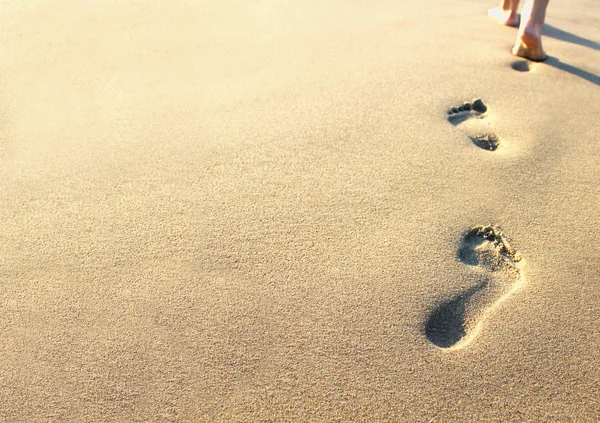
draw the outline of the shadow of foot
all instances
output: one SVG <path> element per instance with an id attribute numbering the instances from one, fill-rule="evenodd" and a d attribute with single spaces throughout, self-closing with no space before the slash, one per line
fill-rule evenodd
<path id="1" fill-rule="evenodd" d="M 543 64 L 538 64 L 532 63 L 527 60 L 518 60 L 514 61 L 510 64 L 511 68 L 519 72 L 528 72 L 533 70 L 532 66 L 539 66 L 548 65 L 581 78 L 600 87 L 600 76 L 592 73 L 585 70 L 561 61 L 557 57 L 548 56 Z"/>
<path id="2" fill-rule="evenodd" d="M 557 57 L 548 56 L 548 57 L 544 64 L 554 67 L 561 70 L 572 74 L 586 80 L 600 87 L 600 76 L 596 75 L 592 73 L 577 67 L 570 65 L 567 63 L 561 62 Z"/>
<path id="3" fill-rule="evenodd" d="M 542 28 L 542 37 L 548 37 L 575 44 L 590 48 L 596 50 L 600 50 L 600 43 L 585 38 L 560 29 L 548 24 L 544 24 Z"/>

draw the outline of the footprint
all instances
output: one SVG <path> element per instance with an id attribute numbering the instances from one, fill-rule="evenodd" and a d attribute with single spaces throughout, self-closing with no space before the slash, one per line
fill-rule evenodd
<path id="1" fill-rule="evenodd" d="M 516 60 L 511 63 L 511 68 L 519 72 L 529 72 L 531 69 L 528 61 L 526 60 Z"/>
<path id="2" fill-rule="evenodd" d="M 425 325 L 425 333 L 428 340 L 439 348 L 455 350 L 460 349 L 470 344 L 480 331 L 483 323 L 494 309 L 524 283 L 522 258 L 510 245 L 506 237 L 496 226 L 480 226 L 469 231 L 464 237 L 458 252 L 458 257 L 465 265 L 474 266 L 474 270 L 482 275 L 479 283 L 456 297 L 438 306 L 429 317 Z"/>
<path id="3" fill-rule="evenodd" d="M 449 122 L 458 127 L 470 138 L 475 145 L 485 150 L 494 151 L 500 146 L 500 140 L 496 134 L 492 131 L 486 116 L 487 107 L 481 99 L 477 99 L 472 102 L 465 102 L 461 106 L 452 108 L 448 112 L 448 118 Z"/>

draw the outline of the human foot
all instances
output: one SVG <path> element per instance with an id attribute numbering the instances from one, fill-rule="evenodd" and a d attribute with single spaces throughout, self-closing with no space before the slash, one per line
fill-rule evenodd
<path id="1" fill-rule="evenodd" d="M 503 25 L 514 27 L 518 27 L 520 22 L 520 16 L 514 11 L 510 10 L 506 10 L 501 7 L 490 9 L 488 11 L 488 16 Z"/>
<path id="2" fill-rule="evenodd" d="M 526 28 L 519 31 L 516 43 L 512 50 L 513 55 L 531 60 L 537 62 L 545 61 L 547 57 L 542 47 L 541 38 L 541 29 L 532 29 Z"/>
<path id="3" fill-rule="evenodd" d="M 425 333 L 428 340 L 438 347 L 444 349 L 457 350 L 470 344 L 480 331 L 484 322 L 496 307 L 505 300 L 524 283 L 522 258 L 511 246 L 505 236 L 496 226 L 479 226 L 465 234 L 458 252 L 458 257 L 464 265 L 472 266 L 480 275 L 479 282 L 474 286 L 434 309 L 425 326 Z"/>

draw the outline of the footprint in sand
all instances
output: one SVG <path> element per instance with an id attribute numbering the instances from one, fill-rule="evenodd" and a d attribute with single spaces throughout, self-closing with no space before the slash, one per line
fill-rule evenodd
<path id="1" fill-rule="evenodd" d="M 519 72 L 528 72 L 531 70 L 531 66 L 527 60 L 516 60 L 511 63 L 511 68 Z"/>
<path id="2" fill-rule="evenodd" d="M 483 323 L 492 311 L 524 283 L 521 256 L 510 245 L 507 239 L 499 229 L 493 226 L 480 226 L 469 231 L 464 237 L 458 252 L 459 259 L 466 265 L 474 266 L 474 270 L 481 274 L 480 282 L 468 290 L 439 306 L 432 313 L 425 324 L 425 333 L 428 340 L 439 348 L 456 350 L 464 347 L 471 343 L 480 331 Z"/>
<path id="3" fill-rule="evenodd" d="M 497 135 L 492 131 L 486 115 L 487 107 L 481 99 L 477 99 L 472 102 L 465 102 L 461 106 L 452 108 L 448 112 L 448 118 L 449 122 L 461 129 L 472 141 L 475 145 L 485 150 L 494 151 L 499 147 L 500 141 Z"/>

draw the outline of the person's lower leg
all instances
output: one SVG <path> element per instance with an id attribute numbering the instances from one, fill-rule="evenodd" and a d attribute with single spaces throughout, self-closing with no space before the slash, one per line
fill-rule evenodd
<path id="1" fill-rule="evenodd" d="M 488 15 L 492 18 L 505 25 L 513 26 L 517 26 L 519 22 L 519 18 L 517 14 L 517 10 L 519 2 L 519 0 L 502 0 L 500 6 L 496 8 L 488 10 Z"/>
<path id="2" fill-rule="evenodd" d="M 541 28 L 545 21 L 546 10 L 549 0 L 527 0 L 522 12 L 523 18 L 520 28 L 520 32 L 526 30 L 534 33 L 539 36 L 541 36 Z"/>
<path id="3" fill-rule="evenodd" d="M 512 17 L 516 17 L 519 0 L 503 0 L 502 3 L 501 7 L 503 11 L 507 14 Z"/>
<path id="4" fill-rule="evenodd" d="M 523 57 L 538 61 L 544 60 L 546 56 L 543 50 L 541 40 L 541 30 L 545 20 L 546 10 L 550 0 L 527 0 L 522 11 L 522 17 L 516 44 L 513 50 L 513 54 Z"/>

